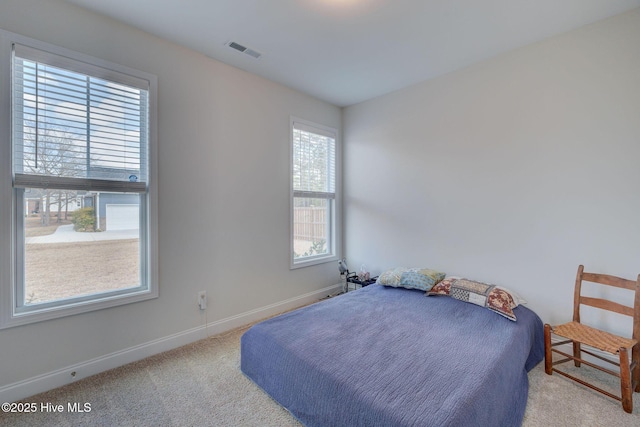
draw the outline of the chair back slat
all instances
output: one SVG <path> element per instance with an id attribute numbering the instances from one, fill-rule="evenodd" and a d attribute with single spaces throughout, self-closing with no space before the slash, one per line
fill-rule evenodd
<path id="1" fill-rule="evenodd" d="M 599 298 L 596 298 L 581 296 L 580 301 L 581 304 L 587 305 L 598 308 L 615 312 L 632 317 L 634 317 L 634 309 L 631 307 L 617 303 L 612 301 Z"/>
<path id="2" fill-rule="evenodd" d="M 582 280 L 597 283 L 626 289 L 631 290 L 635 290 L 636 281 L 629 280 L 609 275 L 602 274 L 588 273 L 582 273 Z"/>
<path id="3" fill-rule="evenodd" d="M 573 321 L 580 323 L 580 305 L 582 304 L 606 310 L 633 317 L 633 327 L 632 338 L 640 340 L 640 276 L 639 274 L 636 281 L 626 279 L 610 275 L 584 272 L 584 266 L 580 265 L 577 272 L 574 293 L 574 312 Z M 612 301 L 600 298 L 587 297 L 582 295 L 582 282 L 585 281 L 634 291 L 634 305 L 631 307 Z M 640 348 L 636 351 L 640 352 Z"/>

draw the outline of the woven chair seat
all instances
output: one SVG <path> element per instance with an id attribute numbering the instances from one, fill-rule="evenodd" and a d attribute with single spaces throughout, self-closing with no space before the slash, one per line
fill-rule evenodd
<path id="1" fill-rule="evenodd" d="M 621 347 L 631 349 L 637 342 L 637 340 L 622 337 L 581 324 L 577 322 L 571 322 L 553 327 L 553 333 L 559 336 L 574 340 L 616 355 Z"/>

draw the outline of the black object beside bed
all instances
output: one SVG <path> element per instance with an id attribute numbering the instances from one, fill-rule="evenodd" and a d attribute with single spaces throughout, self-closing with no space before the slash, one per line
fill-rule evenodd
<path id="1" fill-rule="evenodd" d="M 427 297 L 423 291 L 373 285 L 287 313 L 254 325 L 241 337 L 241 370 L 252 380 L 306 426 L 516 426 L 521 424 L 527 402 L 528 388 L 527 372 L 543 359 L 544 350 L 542 322 L 534 312 L 521 305 L 513 309 L 518 321 L 513 322 L 485 308 L 447 297 Z"/>

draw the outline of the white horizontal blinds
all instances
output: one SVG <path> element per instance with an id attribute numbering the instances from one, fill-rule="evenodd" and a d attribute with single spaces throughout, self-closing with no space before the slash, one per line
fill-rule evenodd
<path id="1" fill-rule="evenodd" d="M 14 48 L 13 67 L 13 142 L 14 186 L 21 187 L 58 188 L 85 190 L 146 191 L 148 177 L 148 81 L 28 47 L 15 44 Z"/>
<path id="2" fill-rule="evenodd" d="M 313 127 L 302 123 L 294 122 L 293 131 L 293 197 L 300 197 L 322 199 L 335 199 L 336 158 L 335 147 L 335 134 L 329 131 Z"/>

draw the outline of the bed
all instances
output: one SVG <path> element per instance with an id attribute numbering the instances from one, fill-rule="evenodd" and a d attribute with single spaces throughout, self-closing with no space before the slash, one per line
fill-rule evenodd
<path id="1" fill-rule="evenodd" d="M 528 395 L 528 371 L 544 358 L 543 324 L 534 312 L 521 305 L 513 309 L 518 321 L 511 321 L 485 308 L 448 297 L 427 297 L 423 291 L 373 285 L 290 312 L 254 325 L 241 337 L 241 371 L 306 426 L 521 426 Z"/>

